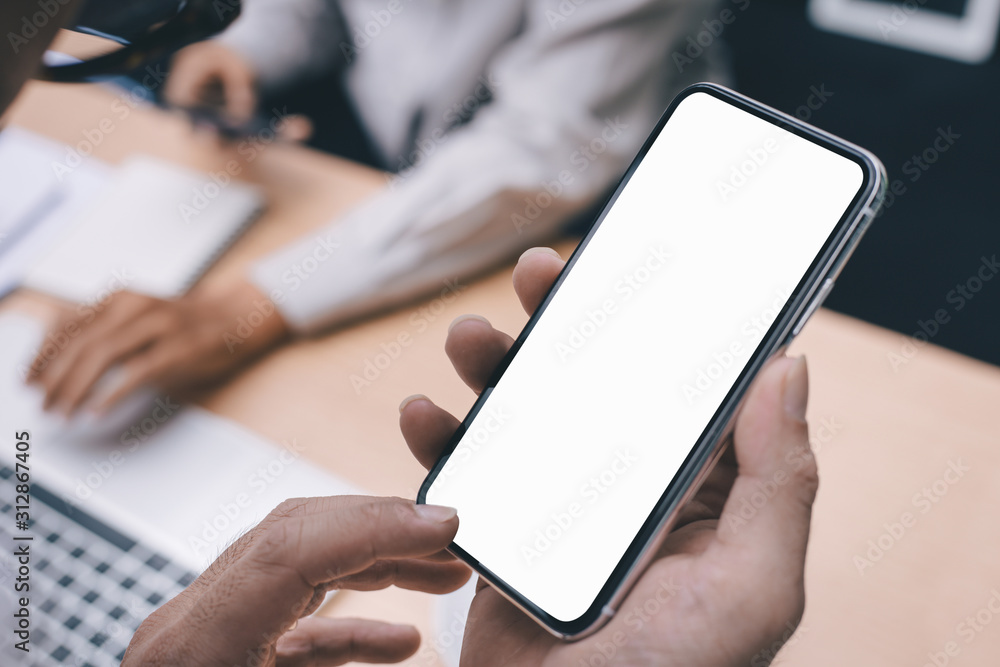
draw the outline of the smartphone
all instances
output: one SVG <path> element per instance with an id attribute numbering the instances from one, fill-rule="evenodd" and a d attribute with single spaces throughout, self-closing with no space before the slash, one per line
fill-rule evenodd
<path id="1" fill-rule="evenodd" d="M 745 393 L 767 360 L 785 348 L 830 291 L 839 272 L 874 216 L 886 183 L 883 167 L 871 153 L 716 84 L 697 84 L 682 91 L 670 105 L 538 309 L 534 313 L 419 490 L 417 501 L 457 507 L 461 525 L 450 550 L 557 637 L 573 640 L 595 631 L 613 614 L 721 452 Z"/>

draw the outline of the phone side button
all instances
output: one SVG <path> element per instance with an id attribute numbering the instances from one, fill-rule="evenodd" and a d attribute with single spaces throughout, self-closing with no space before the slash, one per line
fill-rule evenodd
<path id="1" fill-rule="evenodd" d="M 792 331 L 792 337 L 797 336 L 806 323 L 817 309 L 820 307 L 834 287 L 834 280 L 828 277 L 822 285 L 814 298 L 804 312 L 795 326 Z"/>

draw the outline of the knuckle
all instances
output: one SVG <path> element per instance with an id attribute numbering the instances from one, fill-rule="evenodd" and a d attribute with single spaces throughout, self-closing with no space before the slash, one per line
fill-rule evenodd
<path id="1" fill-rule="evenodd" d="M 753 619 L 756 634 L 767 644 L 772 645 L 779 644 L 788 638 L 801 621 L 805 610 L 805 595 L 804 580 L 801 572 L 775 579 L 767 577 L 774 582 L 766 590 L 766 595 L 760 588 L 751 586 L 743 588 L 740 594 L 733 599 L 729 588 L 731 602 L 727 607 L 733 623 L 745 624 L 748 619 Z"/>
<path id="2" fill-rule="evenodd" d="M 126 362 L 126 376 L 129 386 L 136 386 L 144 383 L 156 375 L 158 368 L 155 360 L 147 353 L 134 357 Z"/>
<path id="3" fill-rule="evenodd" d="M 763 616 L 763 633 L 773 642 L 777 642 L 791 634 L 801 621 L 805 608 L 805 593 L 801 578 L 794 583 L 790 583 L 788 589 L 778 596 L 768 607 Z"/>
<path id="4" fill-rule="evenodd" d="M 183 327 L 184 321 L 181 313 L 173 308 L 161 308 L 150 312 L 148 316 L 152 327 L 161 332 L 169 332 Z"/>
<path id="5" fill-rule="evenodd" d="M 302 520 L 287 516 L 264 525 L 252 544 L 250 551 L 255 561 L 262 564 L 287 566 L 291 565 L 290 559 L 286 558 L 286 554 L 295 554 L 300 552 L 303 532 Z"/>
<path id="6" fill-rule="evenodd" d="M 396 503 L 390 503 L 367 501 L 355 507 L 349 523 L 362 530 L 357 533 L 363 537 L 359 544 L 360 550 L 366 552 L 365 556 L 370 563 L 378 562 L 380 556 L 374 536 L 389 529 L 386 525 L 390 518 L 398 509 Z"/>
<path id="7" fill-rule="evenodd" d="M 118 358 L 120 354 L 119 350 L 115 347 L 106 343 L 98 343 L 90 346 L 90 351 L 81 351 L 80 361 L 90 365 L 98 373 L 107 368 Z"/>
<path id="8" fill-rule="evenodd" d="M 128 374 L 134 383 L 141 384 L 157 378 L 175 366 L 177 362 L 173 354 L 161 354 L 146 352 L 132 358 L 129 362 Z"/>
<path id="9" fill-rule="evenodd" d="M 811 505 L 818 491 L 819 485 L 819 471 L 815 456 L 807 442 L 798 453 L 797 464 L 793 469 L 793 476 L 798 491 L 803 501 Z"/>
<path id="10" fill-rule="evenodd" d="M 818 489 L 819 483 L 819 476 L 818 467 L 815 455 L 810 444 L 807 424 L 803 422 L 796 430 L 793 436 L 795 444 L 786 452 L 785 460 L 789 465 L 790 476 L 797 490 L 801 492 L 803 499 L 808 499 L 810 504 Z"/>
<path id="11" fill-rule="evenodd" d="M 173 640 L 179 630 L 175 625 L 175 619 L 169 604 L 155 611 L 139 626 L 128 646 L 121 663 L 122 667 L 137 667 L 141 665 L 174 665 L 185 664 L 187 659 L 183 654 L 182 645 Z"/>
<path id="12" fill-rule="evenodd" d="M 380 525 L 385 520 L 386 514 L 385 510 L 386 504 L 368 501 L 358 505 L 355 509 L 357 520 L 365 525 L 374 526 Z"/>
<path id="13" fill-rule="evenodd" d="M 76 340 L 75 345 L 68 345 L 63 352 L 66 359 L 72 359 L 87 358 L 95 354 L 100 343 L 100 339 L 95 337 L 92 330 L 87 330 Z"/>
<path id="14" fill-rule="evenodd" d="M 287 499 L 279 503 L 269 514 L 269 518 L 275 519 L 279 519 L 297 516 L 303 514 L 308 504 L 308 498 L 297 497 Z"/>

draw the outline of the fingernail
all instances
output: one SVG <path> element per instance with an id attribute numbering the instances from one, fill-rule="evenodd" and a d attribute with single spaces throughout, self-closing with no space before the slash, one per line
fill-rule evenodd
<path id="1" fill-rule="evenodd" d="M 449 333 L 459 324 L 466 321 L 473 320 L 481 322 L 491 326 L 491 323 L 485 318 L 479 315 L 473 314 L 466 314 L 458 317 L 451 322 L 448 329 Z"/>
<path id="2" fill-rule="evenodd" d="M 788 417 L 797 421 L 803 421 L 805 417 L 808 398 L 808 375 L 805 357 L 801 356 L 796 358 L 786 374 L 784 381 L 784 387 L 783 400 L 785 412 Z"/>
<path id="3" fill-rule="evenodd" d="M 399 409 L 400 413 L 411 403 L 415 401 L 422 400 L 429 400 L 425 395 L 421 394 L 415 394 L 405 398 L 399 405 Z"/>
<path id="4" fill-rule="evenodd" d="M 547 247 L 532 247 L 522 253 L 518 261 L 519 261 L 533 254 L 547 254 L 557 258 L 562 259 L 558 252 L 551 248 Z"/>
<path id="5" fill-rule="evenodd" d="M 455 508 L 437 505 L 419 504 L 415 506 L 416 513 L 422 518 L 426 520 L 441 523 L 445 523 L 450 521 L 458 514 Z"/>

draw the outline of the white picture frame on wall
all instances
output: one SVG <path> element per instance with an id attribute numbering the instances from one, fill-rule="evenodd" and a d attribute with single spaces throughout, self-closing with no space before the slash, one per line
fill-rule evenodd
<path id="1" fill-rule="evenodd" d="M 969 0 L 963 16 L 956 16 L 924 8 L 921 0 L 888 3 L 875 0 L 809 0 L 807 12 L 810 20 L 818 28 L 874 42 L 911 50 L 971 64 L 981 63 L 989 59 L 995 49 L 1000 18 L 1000 0 Z"/>

